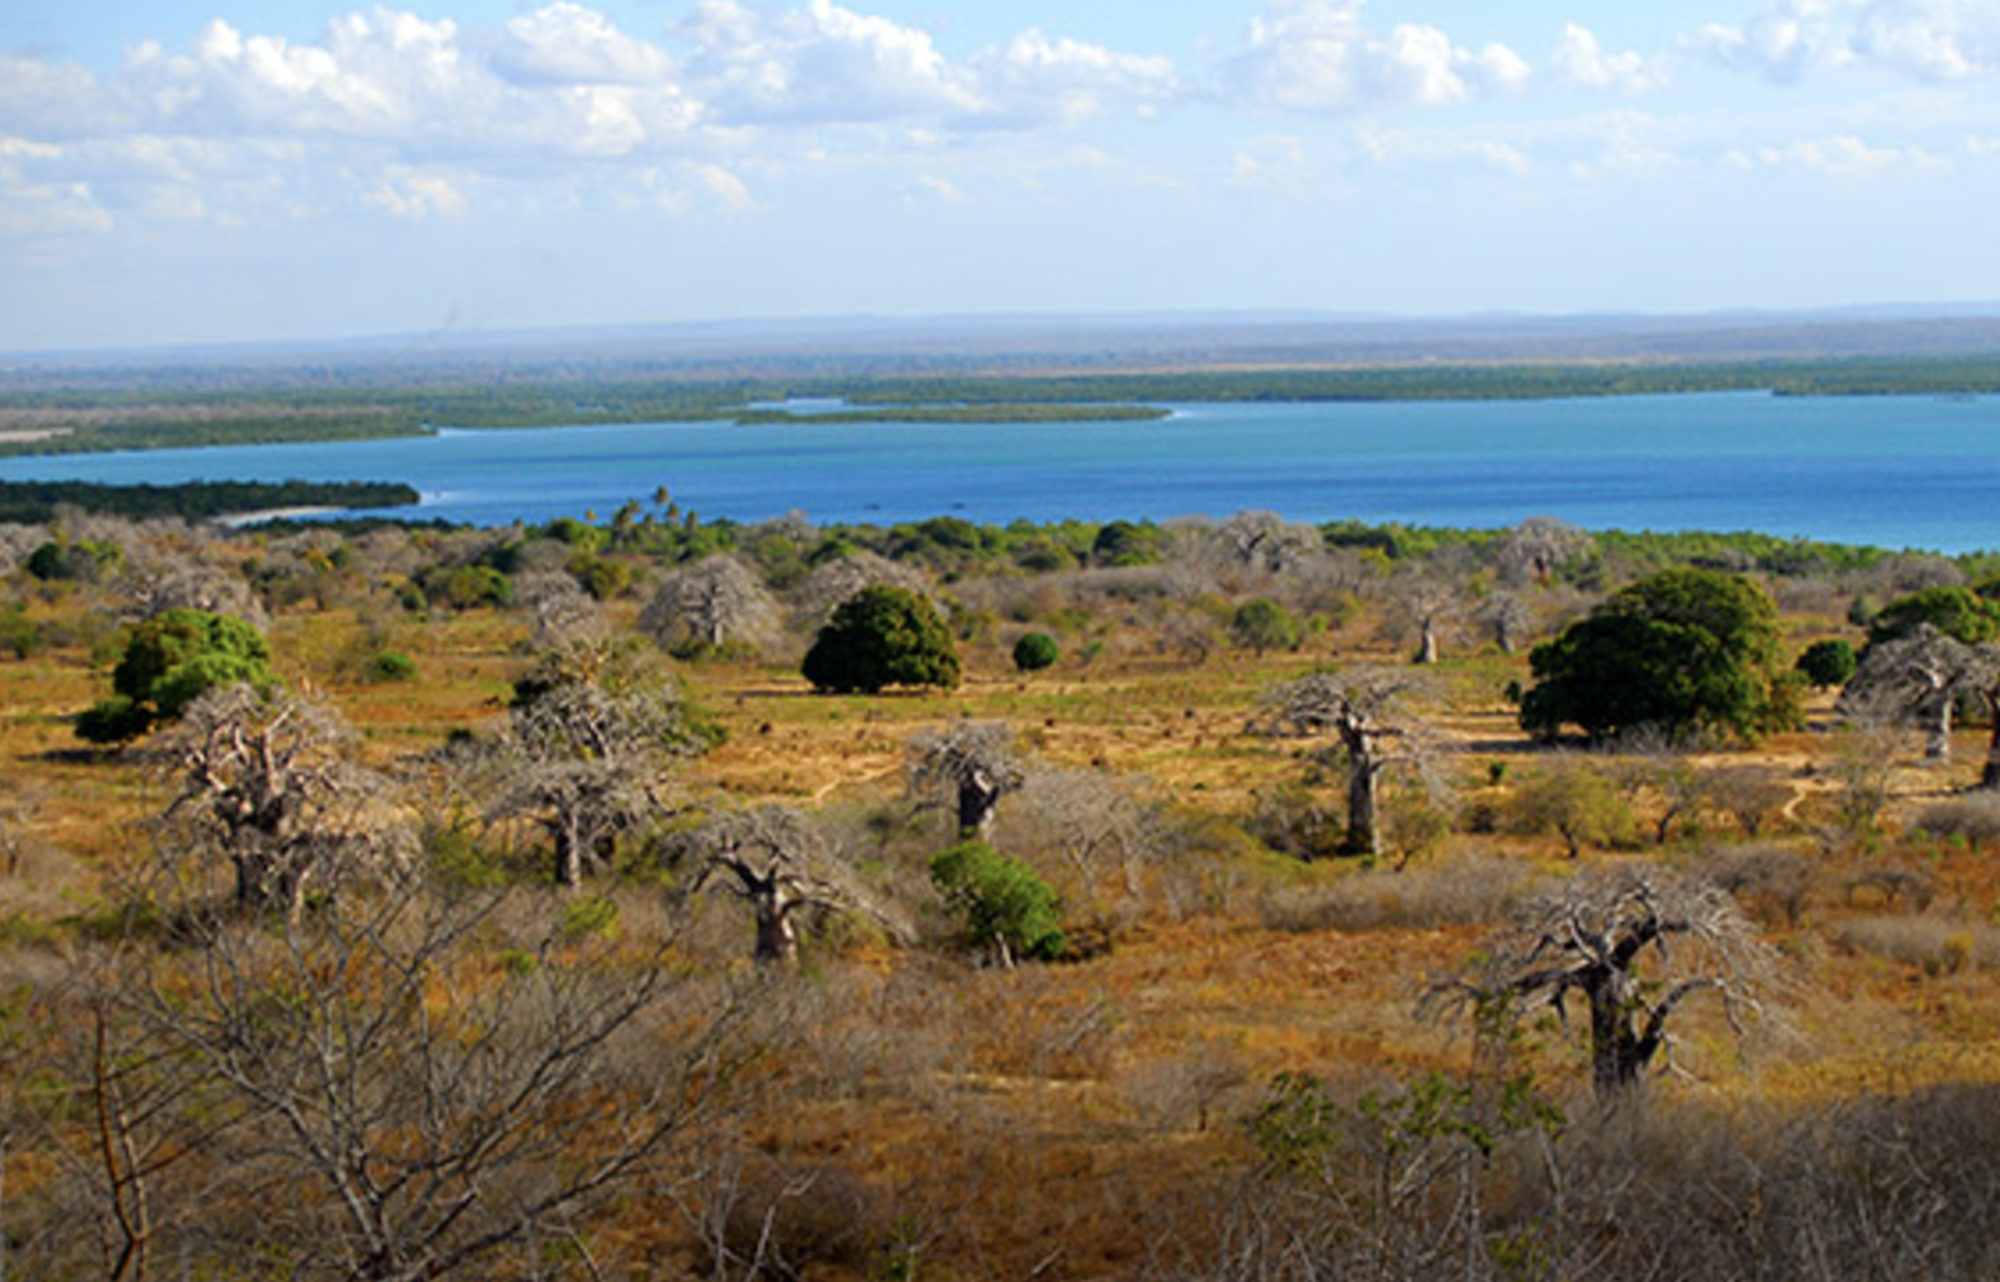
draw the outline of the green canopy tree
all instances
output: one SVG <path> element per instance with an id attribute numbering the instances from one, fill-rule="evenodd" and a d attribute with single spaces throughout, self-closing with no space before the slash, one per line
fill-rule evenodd
<path id="1" fill-rule="evenodd" d="M 1801 717 L 1796 682 L 1783 661 L 1777 606 L 1765 590 L 1739 575 L 1708 569 L 1683 568 L 1664 571 L 1626 587 L 1529 657 L 1535 684 L 1522 698 L 1520 722 L 1527 731 L 1552 739 L 1568 724 L 1599 740 L 1648 727 L 1676 737 L 1709 730 L 1748 740 L 1795 726 Z"/>
<path id="2" fill-rule="evenodd" d="M 875 693 L 889 686 L 956 688 L 961 680 L 960 661 L 948 627 L 933 605 L 922 595 L 904 588 L 885 585 L 866 586 L 840 604 L 802 661 L 804 677 L 821 691 Z"/>
<path id="3" fill-rule="evenodd" d="M 275 683 L 268 667 L 272 654 L 267 639 L 252 625 L 232 616 L 194 608 L 175 608 L 153 616 L 135 627 L 113 672 L 113 693 L 78 716 L 75 733 L 89 743 L 110 744 L 137 738 L 161 722 L 177 720 L 192 703 L 207 691 L 240 683 L 266 690 Z"/>

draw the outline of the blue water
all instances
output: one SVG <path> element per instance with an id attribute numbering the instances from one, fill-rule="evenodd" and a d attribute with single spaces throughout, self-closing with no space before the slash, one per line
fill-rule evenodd
<path id="1" fill-rule="evenodd" d="M 214 479 L 404 480 L 424 492 L 423 508 L 401 514 L 485 524 L 611 513 L 629 499 L 648 500 L 658 485 L 704 517 L 756 521 L 799 509 L 816 522 L 891 522 L 951 513 L 977 521 L 1170 518 L 1268 508 L 1300 522 L 1336 519 L 1495 528 L 1544 514 L 1587 528 L 1753 530 L 1790 537 L 1958 552 L 2000 548 L 2000 398 L 1781 398 L 1733 393 L 1527 402 L 1181 406 L 1164 422 L 967 425 L 809 423 L 747 427 L 709 423 L 443 433 L 420 439 L 0 460 L 0 479 L 81 479 L 121 483 Z"/>

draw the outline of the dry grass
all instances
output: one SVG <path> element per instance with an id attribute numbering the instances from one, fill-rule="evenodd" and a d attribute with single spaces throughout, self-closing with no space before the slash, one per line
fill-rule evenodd
<path id="1" fill-rule="evenodd" d="M 1136 657 L 1024 679 L 985 659 L 954 695 L 814 696 L 793 672 L 733 661 L 688 668 L 690 695 L 728 730 L 727 743 L 694 766 L 696 788 L 815 806 L 876 801 L 900 792 L 905 744 L 915 732 L 954 717 L 1005 718 L 1030 748 L 1055 762 L 1148 777 L 1177 816 L 1175 856 L 1147 868 L 1147 895 L 1106 952 L 1076 963 L 1005 973 L 920 951 L 819 952 L 783 1015 L 782 1066 L 734 1135 L 737 1184 L 697 1189 L 720 1232 L 738 1236 L 768 1221 L 821 1278 L 882 1275 L 885 1245 L 900 1240 L 926 1260 L 925 1276 L 1134 1276 L 1188 1200 L 1219 1197 L 1217 1172 L 1246 1163 L 1242 1121 L 1277 1072 L 1403 1077 L 1468 1062 L 1463 1038 L 1413 1019 L 1414 998 L 1426 979 L 1459 966 L 1527 887 L 1571 872 L 1550 841 L 1467 834 L 1402 872 L 1291 864 L 1246 853 L 1239 825 L 1255 792 L 1300 775 L 1289 748 L 1243 732 L 1257 691 L 1313 662 L 1280 654 L 1192 668 Z M 1999 867 L 1964 843 L 1904 839 L 1901 829 L 1972 780 L 1979 754 L 1972 735 L 1951 770 L 1901 769 L 1880 834 L 1843 843 L 1827 839 L 1833 737 L 1805 732 L 1700 762 L 1705 767 L 1756 765 L 1792 783 L 1792 799 L 1754 846 L 1736 842 L 1726 815 L 1704 817 L 1711 843 L 1669 853 L 1737 888 L 1794 964 L 1793 1033 L 1741 1061 L 1716 1018 L 1691 1021 L 1688 1038 L 1716 1096 L 1799 1103 L 1955 1081 L 2000 1082 Z M 0 797 L 32 797 L 37 851 L 0 882 L 0 921 L 37 924 L 5 938 L 34 952 L 121 858 L 160 795 L 132 762 L 77 754 L 65 718 L 101 693 L 105 678 L 74 648 L 0 663 Z M 520 659 L 520 621 L 479 611 L 433 622 L 390 617 L 374 635 L 417 659 L 421 680 L 392 686 L 337 681 L 340 657 L 371 625 L 350 614 L 286 614 L 272 628 L 287 674 L 319 683 L 387 762 L 494 717 Z M 1447 665 L 1441 727 L 1461 757 L 1454 775 L 1500 804 L 1533 759 L 1498 691 L 1523 662 L 1488 656 Z M 619 1241 L 664 1269 L 708 1264 L 685 1208 L 665 1196 L 643 1201 Z M 1551 1035 L 1530 1053 L 1551 1082 L 1575 1074 L 1575 1045 Z M 718 957 L 747 950 L 739 922 L 711 906 L 702 929 Z"/>

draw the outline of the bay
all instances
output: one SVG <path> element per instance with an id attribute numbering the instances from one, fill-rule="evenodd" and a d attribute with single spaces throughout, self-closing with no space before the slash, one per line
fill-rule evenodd
<path id="1" fill-rule="evenodd" d="M 1988 398 L 1809 398 L 1730 393 L 1547 401 L 1181 405 L 1161 421 L 1003 424 L 680 423 L 492 431 L 450 430 L 415 439 L 0 459 L 0 479 L 76 479 L 113 483 L 201 480 L 401 480 L 423 492 L 422 506 L 396 515 L 489 525 L 610 514 L 628 500 L 649 501 L 657 486 L 703 517 L 753 522 L 797 510 L 816 522 L 894 522 L 950 514 L 981 522 L 1180 518 L 1262 508 L 1295 520 L 1501 528 L 1541 514 L 1590 529 L 1759 531 L 1779 536 L 1955 552 L 2000 548 L 2000 400 Z"/>

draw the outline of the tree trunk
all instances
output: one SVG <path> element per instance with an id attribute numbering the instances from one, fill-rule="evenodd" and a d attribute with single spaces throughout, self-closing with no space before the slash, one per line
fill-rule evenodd
<path id="1" fill-rule="evenodd" d="M 1643 1084 L 1643 1071 L 1651 1059 L 1656 1044 L 1639 1036 L 1633 1027 L 1630 1000 L 1622 991 L 1624 986 L 1608 978 L 1590 984 L 1587 988 L 1591 1019 L 1592 1065 L 1593 1092 L 1602 1102 L 1623 1099 Z"/>
<path id="2" fill-rule="evenodd" d="M 797 961 L 798 941 L 790 917 L 790 906 L 775 887 L 761 889 L 752 899 L 756 923 L 755 961 L 761 964 L 791 965 Z"/>
<path id="3" fill-rule="evenodd" d="M 1437 664 L 1439 657 L 1439 648 L 1435 620 L 1426 616 L 1420 622 L 1420 644 L 1414 659 L 1415 664 L 1427 666 Z"/>
<path id="4" fill-rule="evenodd" d="M 1991 730 L 1986 759 L 1978 787 L 1983 790 L 2000 790 L 2000 688 L 1990 688 L 1985 693 Z"/>
<path id="5" fill-rule="evenodd" d="M 1925 755 L 1928 760 L 1942 763 L 1949 760 L 1951 751 L 1951 736 L 1954 694 L 1948 689 L 1939 693 L 1931 710 Z"/>
<path id="6" fill-rule="evenodd" d="M 959 782 L 957 793 L 957 809 L 960 840 L 975 840 L 990 843 L 1000 791 L 982 771 L 970 771 Z"/>
<path id="7" fill-rule="evenodd" d="M 1365 756 L 1351 755 L 1348 779 L 1348 817 L 1345 851 L 1350 854 L 1372 857 L 1380 854 L 1377 818 L 1378 772 L 1373 762 Z"/>
<path id="8" fill-rule="evenodd" d="M 575 823 L 566 819 L 558 825 L 554 834 L 554 873 L 557 884 L 570 889 L 582 883 L 582 842 Z"/>

